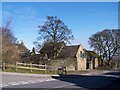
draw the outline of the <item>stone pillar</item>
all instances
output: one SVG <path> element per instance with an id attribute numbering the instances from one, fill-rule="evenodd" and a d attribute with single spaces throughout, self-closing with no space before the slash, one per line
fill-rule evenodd
<path id="1" fill-rule="evenodd" d="M 98 60 L 99 59 L 95 58 L 95 68 L 98 67 Z"/>
<path id="2" fill-rule="evenodd" d="M 90 61 L 90 69 L 93 69 L 93 61 Z"/>

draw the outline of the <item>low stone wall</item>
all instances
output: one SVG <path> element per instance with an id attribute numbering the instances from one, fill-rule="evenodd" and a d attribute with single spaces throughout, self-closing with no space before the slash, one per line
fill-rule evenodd
<path id="1" fill-rule="evenodd" d="M 66 67 L 67 71 L 71 71 L 75 70 L 75 59 L 73 58 L 69 58 L 65 59 L 60 59 L 50 60 L 48 64 L 48 66 L 52 66 L 49 68 L 54 69 L 52 68 L 58 69 L 58 68 L 63 66 Z"/>

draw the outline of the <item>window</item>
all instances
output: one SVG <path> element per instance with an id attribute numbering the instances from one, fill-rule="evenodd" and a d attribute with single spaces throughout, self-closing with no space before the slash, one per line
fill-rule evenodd
<path id="1" fill-rule="evenodd" d="M 83 57 L 86 58 L 86 53 L 83 53 Z"/>
<path id="2" fill-rule="evenodd" d="M 80 52 L 80 57 L 82 58 L 83 57 L 82 52 L 81 50 Z"/>
<path id="3" fill-rule="evenodd" d="M 83 53 L 81 50 L 80 53 L 80 57 L 82 58 L 86 58 L 86 53 Z"/>

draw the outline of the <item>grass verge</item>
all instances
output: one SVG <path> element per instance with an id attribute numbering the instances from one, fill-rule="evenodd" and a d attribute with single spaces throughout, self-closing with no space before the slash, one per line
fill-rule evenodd
<path id="1" fill-rule="evenodd" d="M 45 70 L 47 71 L 41 70 L 32 70 L 32 73 L 31 70 L 23 69 L 17 69 L 17 72 L 15 69 L 11 68 L 7 68 L 4 70 L 0 70 L 0 71 L 7 72 L 13 72 L 20 73 L 24 73 L 37 74 L 52 74 L 50 75 L 54 74 L 58 74 L 58 71 L 50 70 Z M 67 71 L 67 75 L 72 74 L 81 74 L 89 72 L 87 71 Z M 65 74 L 64 71 L 63 74 Z"/>

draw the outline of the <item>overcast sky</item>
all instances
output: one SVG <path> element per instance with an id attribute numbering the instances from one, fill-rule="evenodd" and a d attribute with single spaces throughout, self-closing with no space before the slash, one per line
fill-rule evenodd
<path id="1" fill-rule="evenodd" d="M 57 3 L 49 2 L 42 3 L 44 2 L 30 2 L 20 2 L 14 3 L 16 2 L 11 3 L 7 2 L 4 2 L 2 5 L 2 17 L 3 25 L 8 18 L 12 18 L 12 22 L 11 27 L 10 27 L 14 34 L 18 39 L 19 40 L 23 40 L 26 46 L 31 50 L 34 45 L 33 43 L 39 35 L 38 32 L 38 25 L 43 25 L 46 20 L 46 16 L 50 15 L 59 17 L 72 31 L 75 39 L 71 42 L 73 46 L 74 45 L 81 44 L 87 49 L 91 49 L 90 48 L 88 44 L 88 39 L 90 36 L 98 31 L 101 31 L 105 29 L 114 29 L 118 28 L 118 3 L 116 2 L 79 2 L 75 3 L 71 2 L 66 2 Z"/>

